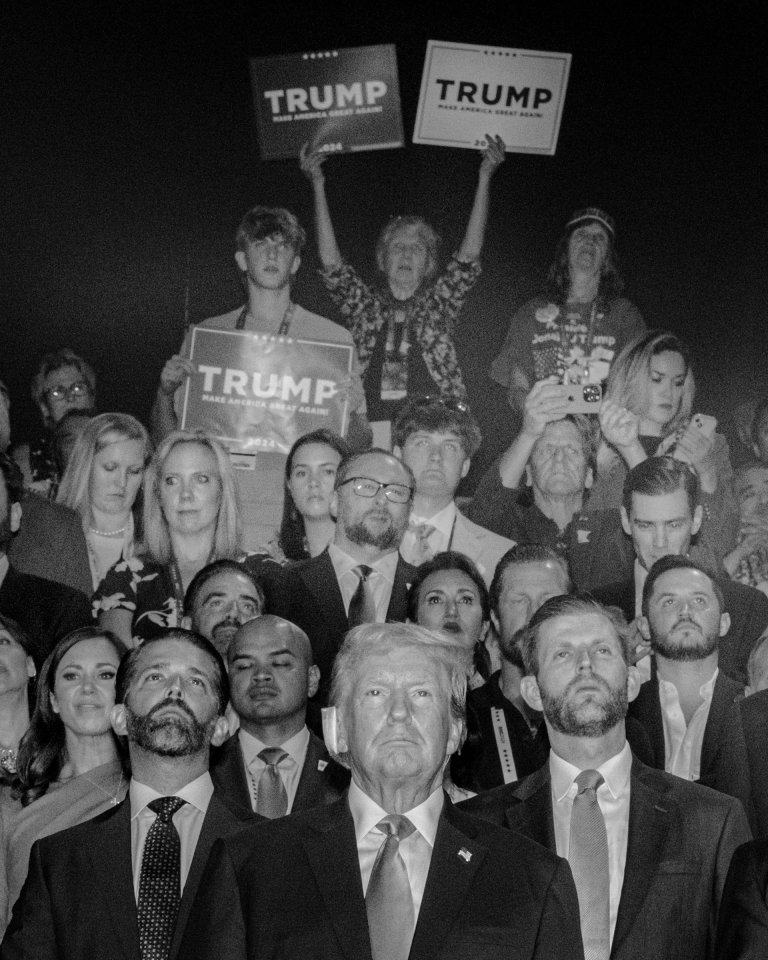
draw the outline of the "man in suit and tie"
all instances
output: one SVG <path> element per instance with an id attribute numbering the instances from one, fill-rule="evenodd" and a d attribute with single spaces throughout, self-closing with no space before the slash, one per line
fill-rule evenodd
<path id="1" fill-rule="evenodd" d="M 639 763 L 626 743 L 625 724 L 628 702 L 637 692 L 638 679 L 630 666 L 631 642 L 623 617 L 584 594 L 551 598 L 535 613 L 520 640 L 526 671 L 521 688 L 530 706 L 543 711 L 551 745 L 549 763 L 522 781 L 481 794 L 461 807 L 518 831 L 569 858 L 578 890 L 586 958 L 628 960 L 646 956 L 673 957 L 677 960 L 706 960 L 713 957 L 718 906 L 733 850 L 750 836 L 743 808 L 735 799 Z"/>
<path id="2" fill-rule="evenodd" d="M 348 785 L 349 773 L 330 757 L 322 741 L 306 727 L 307 699 L 317 691 L 320 673 L 313 662 L 310 642 L 304 631 L 284 619 L 268 614 L 247 623 L 237 631 L 228 651 L 231 705 L 239 720 L 239 730 L 219 748 L 212 751 L 211 773 L 215 786 L 248 812 L 252 810 L 270 819 L 339 799 Z"/>
<path id="3" fill-rule="evenodd" d="M 650 644 L 654 657 L 653 676 L 641 686 L 637 699 L 629 706 L 629 715 L 642 723 L 648 733 L 654 756 L 654 765 L 691 781 L 697 781 L 741 799 L 748 813 L 752 815 L 746 743 L 742 731 L 737 700 L 743 695 L 744 687 L 719 669 L 719 643 L 731 624 L 719 586 L 704 569 L 685 557 L 668 555 L 656 561 L 650 569 L 643 590 L 642 615 L 637 622 L 641 633 Z"/>
<path id="4" fill-rule="evenodd" d="M 393 451 L 413 472 L 416 485 L 409 527 L 400 546 L 400 554 L 415 567 L 441 552 L 452 551 L 464 553 L 473 561 L 489 586 L 497 563 L 513 542 L 469 520 L 459 511 L 454 498 L 461 481 L 468 473 L 472 457 L 479 447 L 482 439 L 479 427 L 464 401 L 432 397 L 425 399 L 413 399 L 406 402 L 393 424 Z"/>
<path id="5" fill-rule="evenodd" d="M 208 864 L 182 948 L 185 960 L 258 960 L 280 956 L 282 960 L 409 960 L 469 960 L 502 958 L 556 960 L 581 957 L 576 896 L 567 863 L 520 837 L 459 813 L 442 792 L 444 767 L 461 741 L 468 660 L 466 650 L 446 636 L 411 624 L 365 625 L 349 633 L 335 663 L 332 691 L 333 708 L 325 717 L 326 741 L 352 773 L 348 795 L 337 803 L 272 821 L 216 845 Z"/>
<path id="6" fill-rule="evenodd" d="M 226 671 L 219 655 L 207 640 L 189 631 L 169 628 L 126 654 L 118 670 L 112 721 L 116 734 L 127 739 L 132 774 L 126 801 L 88 822 L 38 841 L 32 848 L 29 873 L 0 950 L 1 960 L 92 960 L 98 956 L 112 960 L 165 960 L 174 956 L 213 840 L 243 826 L 254 814 L 237 812 L 215 789 L 208 771 L 210 746 L 222 743 L 229 729 L 223 715 L 229 695 Z"/>
<path id="7" fill-rule="evenodd" d="M 338 466 L 330 511 L 337 518 L 334 538 L 328 549 L 316 557 L 286 566 L 274 580 L 265 582 L 269 611 L 299 626 L 309 636 L 316 665 L 320 672 L 319 702 L 325 703 L 334 659 L 345 633 L 353 626 L 366 622 L 404 621 L 407 614 L 407 590 L 415 569 L 400 557 L 398 549 L 408 525 L 415 484 L 411 470 L 391 453 L 375 448 L 346 458 Z"/>
<path id="8" fill-rule="evenodd" d="M 192 630 L 199 633 L 211 642 L 226 661 L 229 646 L 238 629 L 245 623 L 262 615 L 266 603 L 264 589 L 256 576 L 245 565 L 233 560 L 225 558 L 216 560 L 204 567 L 194 576 L 187 589 L 184 600 L 184 614 Z"/>

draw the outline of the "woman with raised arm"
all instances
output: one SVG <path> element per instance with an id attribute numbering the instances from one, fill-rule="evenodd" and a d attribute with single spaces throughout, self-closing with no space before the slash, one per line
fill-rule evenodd
<path id="1" fill-rule="evenodd" d="M 389 446 L 389 425 L 398 402 L 407 396 L 428 395 L 463 398 L 467 395 L 453 339 L 456 320 L 467 294 L 477 281 L 488 215 L 491 178 L 505 157 L 505 146 L 501 138 L 488 136 L 482 157 L 474 199 L 463 241 L 443 272 L 438 275 L 438 235 L 421 216 L 394 217 L 380 233 L 375 255 L 383 281 L 376 286 L 366 284 L 342 255 L 338 246 L 326 195 L 323 165 L 328 155 L 305 145 L 301 152 L 301 169 L 313 185 L 316 235 L 322 267 L 321 278 L 353 336 L 363 373 L 368 413 L 376 445 Z"/>

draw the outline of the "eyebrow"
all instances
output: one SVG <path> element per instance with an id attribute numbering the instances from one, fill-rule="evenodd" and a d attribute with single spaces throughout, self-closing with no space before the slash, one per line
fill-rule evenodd
<path id="1" fill-rule="evenodd" d="M 282 648 L 277 650 L 270 651 L 265 655 L 270 657 L 285 656 L 289 656 L 298 659 L 297 655 L 289 648 Z M 255 658 L 255 654 L 245 652 L 236 654 L 232 657 L 233 662 L 242 659 L 247 659 L 251 660 Z"/>
<path id="2" fill-rule="evenodd" d="M 678 598 L 682 596 L 689 597 L 703 597 L 708 599 L 713 595 L 704 590 L 695 591 L 691 593 L 686 593 L 682 594 L 673 592 L 668 590 L 656 595 L 658 599 L 663 599 L 669 597 L 674 598 Z"/>
<path id="3" fill-rule="evenodd" d="M 60 669 L 67 669 L 74 668 L 83 669 L 83 665 L 79 663 L 70 663 L 63 666 L 61 664 L 59 665 Z M 99 662 L 94 665 L 95 667 L 99 668 L 107 666 L 112 667 L 116 669 L 116 664 L 108 661 L 103 662 Z"/>
<path id="4" fill-rule="evenodd" d="M 223 590 L 215 590 L 204 595 L 201 601 L 202 606 L 212 599 L 215 599 L 227 596 L 227 592 Z M 255 602 L 259 602 L 259 598 L 256 594 L 244 593 L 237 593 L 237 599 L 242 599 L 244 598 L 249 599 Z"/>

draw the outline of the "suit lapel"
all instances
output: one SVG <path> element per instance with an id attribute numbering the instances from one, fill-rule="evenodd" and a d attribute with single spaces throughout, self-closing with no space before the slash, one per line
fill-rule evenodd
<path id="1" fill-rule="evenodd" d="M 311 731 L 305 759 L 299 779 L 291 811 L 291 813 L 312 808 L 322 803 L 324 799 L 323 792 L 324 777 L 318 766 L 321 761 L 327 761 L 328 757 L 321 741 Z"/>
<path id="2" fill-rule="evenodd" d="M 131 840 L 131 814 L 129 801 L 127 797 L 118 808 L 96 819 L 90 857 L 93 868 L 93 878 L 95 889 L 100 891 L 102 901 L 112 920 L 112 928 L 115 936 L 120 942 L 126 957 L 135 960 L 140 958 L 139 938 L 136 901 L 133 882 Z"/>
<path id="3" fill-rule="evenodd" d="M 315 875 L 317 887 L 335 932 L 339 947 L 348 960 L 371 960 L 370 942 L 353 820 L 345 798 L 316 810 L 316 816 L 303 821 L 301 834 L 308 860 Z"/>
<path id="4" fill-rule="evenodd" d="M 439 954 L 445 940 L 449 935 L 455 919 L 461 909 L 476 873 L 487 853 L 486 847 L 474 839 L 476 831 L 470 820 L 453 809 L 447 797 L 439 823 L 422 902 L 410 952 L 410 960 L 429 960 Z"/>
<path id="5" fill-rule="evenodd" d="M 624 939 L 630 932 L 656 872 L 658 863 L 663 859 L 670 825 L 671 803 L 663 791 L 647 783 L 642 764 L 633 758 L 630 785 L 630 802 L 628 836 L 624 876 L 611 954 L 617 955 Z"/>
<path id="6" fill-rule="evenodd" d="M 340 638 L 347 629 L 347 620 L 340 588 L 337 581 L 336 574 L 327 549 L 313 562 L 308 562 L 300 569 L 300 577 L 320 608 L 325 625 L 326 631 Z"/>
<path id="7" fill-rule="evenodd" d="M 549 767 L 548 761 L 539 769 L 519 783 L 512 794 L 516 801 L 506 809 L 505 818 L 508 827 L 519 832 L 556 853 L 556 847 L 552 806 Z"/>
<path id="8" fill-rule="evenodd" d="M 713 767 L 720 749 L 722 736 L 727 727 L 728 714 L 733 708 L 734 696 L 722 670 L 718 674 L 713 690 L 713 694 L 702 743 L 700 770 L 700 779 L 708 782 L 714 774 Z"/>
<path id="9" fill-rule="evenodd" d="M 398 553 L 398 559 L 386 618 L 388 622 L 405 622 L 407 615 L 407 598 L 408 588 L 415 573 L 415 567 L 403 560 Z"/>
<path id="10" fill-rule="evenodd" d="M 211 776 L 216 787 L 229 797 L 231 801 L 247 813 L 252 813 L 251 795 L 249 783 L 239 738 L 236 732 L 217 750 L 211 766 Z"/>

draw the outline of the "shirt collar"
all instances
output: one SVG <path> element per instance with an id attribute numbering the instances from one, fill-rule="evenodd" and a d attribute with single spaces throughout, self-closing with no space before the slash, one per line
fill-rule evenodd
<path id="1" fill-rule="evenodd" d="M 603 777 L 606 786 L 615 799 L 624 793 L 629 782 L 632 760 L 632 753 L 626 740 L 622 750 L 599 766 L 597 770 Z M 550 750 L 549 765 L 553 794 L 556 801 L 562 801 L 568 793 L 582 770 L 557 755 L 554 750 Z"/>
<path id="2" fill-rule="evenodd" d="M 246 768 L 250 766 L 252 762 L 262 750 L 270 746 L 261 741 L 256 737 L 246 731 L 241 727 L 238 732 L 239 739 Z M 298 756 L 305 756 L 309 740 L 309 730 L 305 725 L 297 734 L 277 746 L 288 754 L 294 761 L 298 762 Z"/>
<path id="3" fill-rule="evenodd" d="M 6 553 L 5 554 L 0 555 L 0 585 L 2 585 L 7 574 L 10 566 L 9 560 Z"/>
<path id="4" fill-rule="evenodd" d="M 446 537 L 449 538 L 456 518 L 457 509 L 454 501 L 451 501 L 448 505 L 431 517 L 427 518 L 414 513 L 411 514 L 410 521 L 413 524 L 429 524 Z"/>
<path id="5" fill-rule="evenodd" d="M 329 547 L 329 555 L 338 580 L 343 576 L 351 571 L 360 564 L 358 560 L 352 557 L 332 542 Z M 399 553 L 395 550 L 376 561 L 367 565 L 393 584 Z"/>
<path id="6" fill-rule="evenodd" d="M 178 797 L 205 814 L 213 794 L 214 789 L 210 774 L 206 772 L 177 791 L 173 795 Z M 152 800 L 168 795 L 160 793 L 150 786 L 131 778 L 129 790 L 129 795 L 131 814 L 131 820 L 136 819 Z"/>
<path id="7" fill-rule="evenodd" d="M 715 670 L 711 678 L 701 685 L 699 689 L 699 695 L 706 701 L 711 701 L 717 677 L 719 673 L 719 667 L 715 667 Z M 670 681 L 664 679 L 657 675 L 660 687 L 664 692 L 668 700 L 671 695 L 677 700 L 679 696 L 676 686 Z"/>
<path id="8" fill-rule="evenodd" d="M 348 793 L 348 801 L 355 827 L 356 840 L 358 844 L 388 813 L 377 804 L 352 780 Z M 433 848 L 434 846 L 438 825 L 444 802 L 444 796 L 441 784 L 429 796 L 426 800 L 404 814 Z"/>

